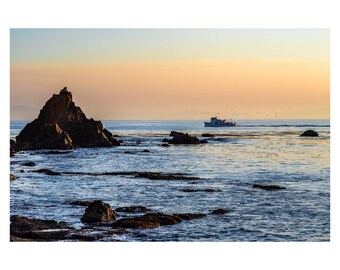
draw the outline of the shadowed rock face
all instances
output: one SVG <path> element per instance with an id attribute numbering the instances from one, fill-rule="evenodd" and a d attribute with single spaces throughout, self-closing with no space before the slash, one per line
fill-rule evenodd
<path id="1" fill-rule="evenodd" d="M 171 137 L 174 137 L 168 141 L 171 144 L 199 144 L 200 142 L 200 140 L 196 137 L 188 135 L 190 134 L 180 132 L 172 131 L 170 134 Z"/>
<path id="2" fill-rule="evenodd" d="M 65 88 L 58 94 L 54 94 L 46 103 L 40 112 L 38 118 L 29 123 L 25 127 L 16 138 L 17 148 L 20 149 L 71 149 L 77 147 L 102 147 L 115 146 L 120 144 L 108 130 L 104 129 L 101 122 L 92 119 L 87 119 L 81 108 L 76 106 L 72 99 L 72 94 Z"/>
<path id="3" fill-rule="evenodd" d="M 112 209 L 110 205 L 98 200 L 93 202 L 86 208 L 85 213 L 81 219 L 81 221 L 85 223 L 100 222 L 106 222 L 113 221 L 115 220 L 117 215 L 116 214 Z"/>

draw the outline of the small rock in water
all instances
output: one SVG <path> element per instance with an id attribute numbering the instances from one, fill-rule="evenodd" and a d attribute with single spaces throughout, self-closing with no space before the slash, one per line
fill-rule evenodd
<path id="1" fill-rule="evenodd" d="M 137 177 L 147 178 L 151 180 L 195 180 L 200 178 L 192 176 L 187 176 L 182 174 L 178 174 L 174 173 L 175 174 L 168 173 L 150 172 L 135 172 L 134 174 L 136 178 Z"/>
<path id="2" fill-rule="evenodd" d="M 172 214 L 174 215 L 181 218 L 181 219 L 186 220 L 198 219 L 206 217 L 206 214 L 199 214 L 185 213 L 181 213 L 179 214 Z"/>
<path id="3" fill-rule="evenodd" d="M 25 162 L 27 163 L 23 163 L 22 166 L 31 166 L 32 167 L 37 165 L 33 162 Z"/>
<path id="4" fill-rule="evenodd" d="M 170 147 L 170 145 L 168 144 L 161 144 L 161 146 L 166 147 Z"/>
<path id="5" fill-rule="evenodd" d="M 211 214 L 224 214 L 230 212 L 230 210 L 229 209 L 225 209 L 219 208 L 221 209 L 218 209 L 211 211 Z"/>
<path id="6" fill-rule="evenodd" d="M 61 175 L 61 173 L 52 171 L 53 170 L 47 169 L 38 169 L 40 170 L 36 170 L 32 172 L 43 173 L 47 175 Z"/>
<path id="7" fill-rule="evenodd" d="M 89 201 L 74 201 L 69 203 L 72 205 L 84 206 L 88 206 L 93 202 Z"/>
<path id="8" fill-rule="evenodd" d="M 253 188 L 257 188 L 267 190 L 278 190 L 285 189 L 285 187 L 283 187 L 276 185 L 267 185 L 253 184 Z"/>
<path id="9" fill-rule="evenodd" d="M 10 181 L 15 180 L 17 177 L 11 174 L 10 175 Z"/>
<path id="10" fill-rule="evenodd" d="M 192 189 L 189 188 L 185 189 L 181 189 L 181 191 L 186 192 L 221 192 L 221 190 L 217 189 L 218 190 L 212 189 Z"/>
<path id="11" fill-rule="evenodd" d="M 207 133 L 204 133 L 200 136 L 203 137 L 214 137 L 215 135 Z"/>
<path id="12" fill-rule="evenodd" d="M 116 214 L 112 209 L 110 205 L 103 202 L 99 200 L 93 202 L 86 208 L 85 213 L 81 219 L 81 221 L 85 223 L 104 222 L 108 222 L 116 220 Z"/>
<path id="13" fill-rule="evenodd" d="M 191 136 L 187 133 L 177 132 L 175 131 L 171 131 L 170 136 L 173 137 L 169 142 L 171 144 L 199 144 L 200 142 L 200 141 L 197 137 L 193 136 Z"/>
<path id="14" fill-rule="evenodd" d="M 313 130 L 308 130 L 304 132 L 299 136 L 306 137 L 317 137 L 319 136 L 318 133 Z"/>
<path id="15" fill-rule="evenodd" d="M 63 154 L 67 154 L 73 152 L 71 151 L 61 151 L 53 150 L 51 151 L 43 152 L 42 154 L 54 155 Z"/>

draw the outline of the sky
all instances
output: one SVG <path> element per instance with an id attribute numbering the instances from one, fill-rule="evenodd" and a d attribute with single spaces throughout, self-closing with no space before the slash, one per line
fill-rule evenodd
<path id="1" fill-rule="evenodd" d="M 75 103 L 82 108 L 87 116 L 100 120 L 153 120 L 208 119 L 213 116 L 230 119 L 329 119 L 330 111 L 330 74 L 329 29 L 324 29 L 10 29 L 10 76 L 11 120 L 31 120 L 37 117 L 41 108 L 52 95 L 59 92 L 65 85 L 72 92 Z"/>

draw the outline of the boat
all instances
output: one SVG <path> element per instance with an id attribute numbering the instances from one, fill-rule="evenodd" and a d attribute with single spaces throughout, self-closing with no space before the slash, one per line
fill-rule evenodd
<path id="1" fill-rule="evenodd" d="M 211 117 L 211 118 L 210 122 L 204 122 L 206 128 L 207 127 L 220 127 L 231 126 L 235 126 L 236 124 L 236 122 L 226 122 L 225 118 L 224 120 L 219 119 L 216 117 Z"/>

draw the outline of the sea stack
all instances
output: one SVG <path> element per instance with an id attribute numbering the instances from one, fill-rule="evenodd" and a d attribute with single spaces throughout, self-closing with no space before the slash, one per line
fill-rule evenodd
<path id="1" fill-rule="evenodd" d="M 47 149 L 70 149 L 78 147 L 105 147 L 116 146 L 120 144 L 107 129 L 104 129 L 102 123 L 93 119 L 88 119 L 83 112 L 80 107 L 76 106 L 72 98 L 72 93 L 68 91 L 65 86 L 58 94 L 54 94 L 46 103 L 40 111 L 38 118 L 27 124 L 16 138 L 16 146 L 18 150 Z"/>

